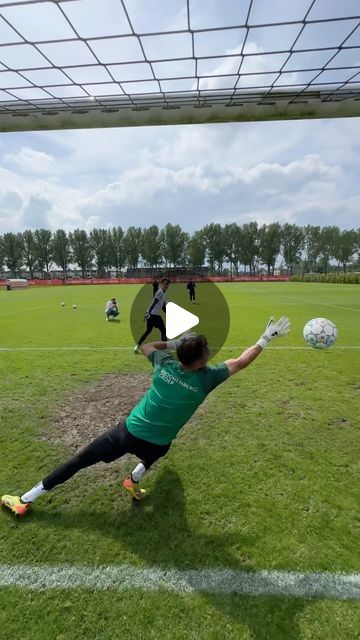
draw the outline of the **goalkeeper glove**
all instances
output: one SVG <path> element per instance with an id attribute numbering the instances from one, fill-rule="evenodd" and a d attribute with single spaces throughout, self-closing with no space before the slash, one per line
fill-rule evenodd
<path id="1" fill-rule="evenodd" d="M 257 342 L 256 344 L 263 349 L 269 344 L 269 342 L 275 338 L 283 336 L 289 333 L 290 329 L 290 323 L 289 319 L 285 315 L 277 321 L 272 317 L 270 318 L 264 333 Z"/>

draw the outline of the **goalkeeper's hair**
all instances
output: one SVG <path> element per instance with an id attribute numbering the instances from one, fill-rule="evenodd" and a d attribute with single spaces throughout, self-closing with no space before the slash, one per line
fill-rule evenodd
<path id="1" fill-rule="evenodd" d="M 209 349 L 207 340 L 204 335 L 198 335 L 193 337 L 183 340 L 177 348 L 176 352 L 178 358 L 180 362 L 186 366 L 191 366 L 192 364 L 209 355 Z"/>

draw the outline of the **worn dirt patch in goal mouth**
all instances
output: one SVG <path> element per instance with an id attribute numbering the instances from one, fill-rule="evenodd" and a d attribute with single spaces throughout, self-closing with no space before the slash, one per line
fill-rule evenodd
<path id="1" fill-rule="evenodd" d="M 96 380 L 65 396 L 62 404 L 57 406 L 51 420 L 48 432 L 42 435 L 40 438 L 48 442 L 61 444 L 69 453 L 69 457 L 84 447 L 101 434 L 116 425 L 119 421 L 124 419 L 147 391 L 151 384 L 151 375 L 147 373 L 126 373 L 124 374 L 107 374 Z M 101 462 L 81 472 L 97 478 L 101 481 L 118 481 L 118 474 L 124 470 L 129 471 L 129 456 L 125 456 L 112 464 L 106 464 Z M 59 462 L 64 462 L 65 458 Z M 137 459 L 133 458 L 132 462 Z"/>
<path id="2" fill-rule="evenodd" d="M 146 373 L 131 373 L 127 374 L 107 374 L 101 378 L 86 385 L 72 394 L 68 394 L 63 405 L 57 407 L 52 419 L 53 428 L 50 436 L 45 438 L 52 441 L 56 441 L 62 444 L 71 451 L 76 451 L 90 443 L 93 439 L 114 426 L 121 420 L 125 419 L 132 409 L 151 386 L 151 376 Z"/>

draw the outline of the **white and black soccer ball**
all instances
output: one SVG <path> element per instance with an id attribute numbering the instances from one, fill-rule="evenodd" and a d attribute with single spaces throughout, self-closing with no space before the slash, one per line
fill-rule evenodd
<path id="1" fill-rule="evenodd" d="M 74 303 L 72 306 L 73 309 L 76 309 L 77 307 L 76 303 L 75 305 Z"/>
<path id="2" fill-rule="evenodd" d="M 62 302 L 60 303 L 63 308 L 65 306 L 65 302 Z"/>
<path id="3" fill-rule="evenodd" d="M 306 323 L 303 330 L 303 336 L 308 345 L 317 349 L 325 349 L 330 347 L 335 343 L 338 333 L 335 324 L 326 318 L 315 318 Z"/>

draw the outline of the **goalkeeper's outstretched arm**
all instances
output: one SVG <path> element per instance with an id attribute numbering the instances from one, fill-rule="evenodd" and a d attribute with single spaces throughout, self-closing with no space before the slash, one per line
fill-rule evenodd
<path id="1" fill-rule="evenodd" d="M 254 345 L 248 348 L 237 358 L 225 361 L 231 375 L 237 373 L 251 364 L 260 354 L 267 345 L 274 339 L 288 334 L 290 330 L 290 323 L 287 317 L 283 316 L 279 321 L 275 321 L 271 316 L 264 333 Z"/>
<path id="2" fill-rule="evenodd" d="M 262 351 L 262 349 L 259 345 L 255 344 L 244 351 L 238 358 L 226 360 L 225 363 L 229 369 L 230 375 L 237 373 L 248 366 L 252 362 L 259 356 Z"/>
<path id="3" fill-rule="evenodd" d="M 141 345 L 140 347 L 140 351 L 147 357 L 155 350 L 164 350 L 168 349 L 168 342 L 159 341 L 158 342 L 154 342 Z"/>
<path id="4" fill-rule="evenodd" d="M 183 341 L 187 339 L 195 336 L 196 334 L 189 332 L 176 339 L 165 341 L 158 341 L 145 344 L 141 345 L 140 349 L 145 356 L 148 356 L 152 351 L 157 350 L 169 350 L 174 352 L 177 348 Z"/>

